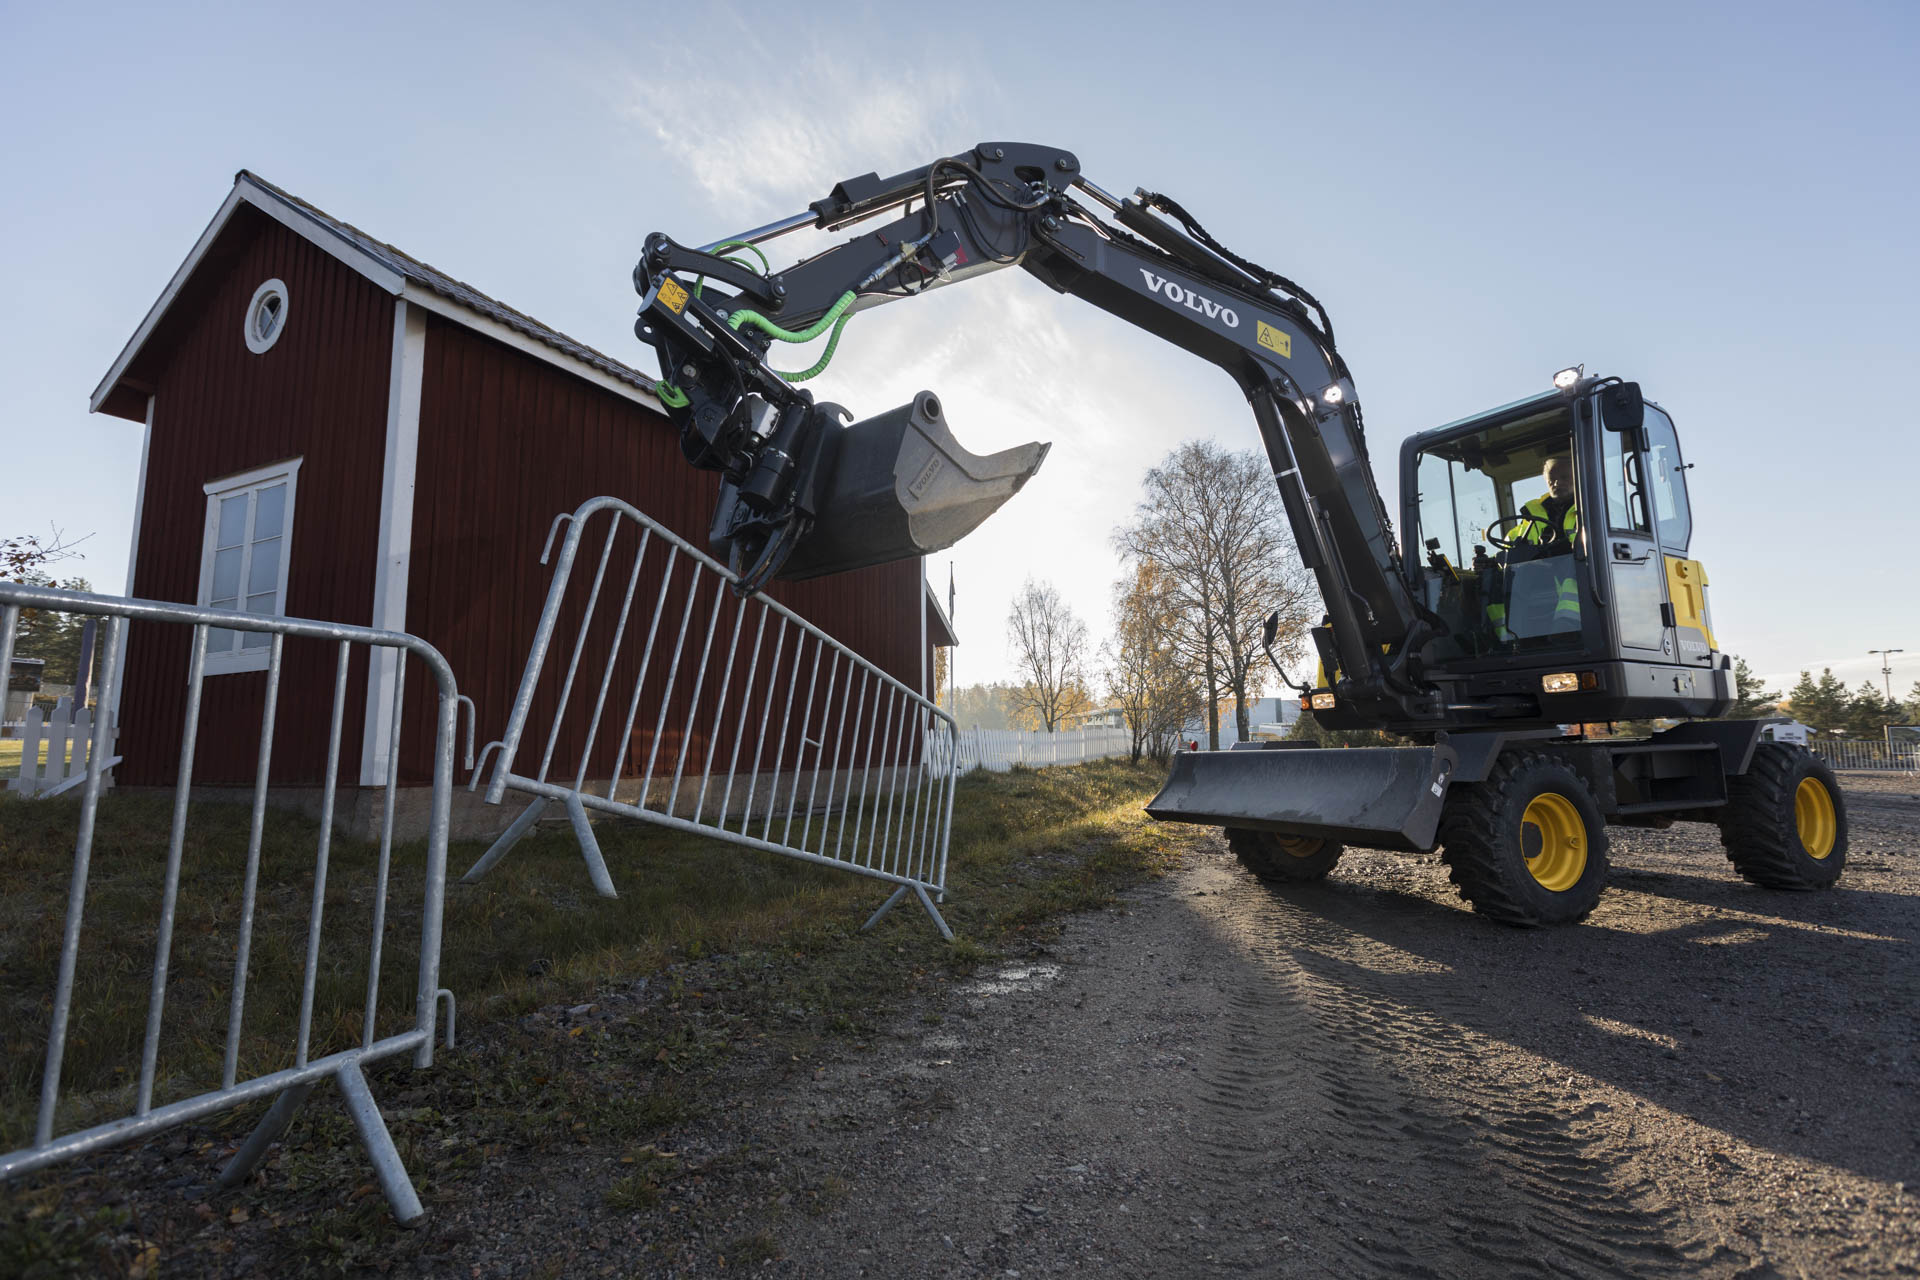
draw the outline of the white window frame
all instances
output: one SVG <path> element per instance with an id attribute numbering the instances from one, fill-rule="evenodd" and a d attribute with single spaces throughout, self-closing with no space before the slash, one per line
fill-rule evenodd
<path id="1" fill-rule="evenodd" d="M 251 497 L 259 490 L 283 482 L 287 487 L 273 615 L 252 616 L 286 616 L 286 594 L 297 493 L 297 475 L 303 459 L 296 458 L 205 483 L 203 490 L 208 500 L 203 530 L 200 578 L 196 604 L 210 606 L 221 501 L 244 493 L 250 495 L 239 577 L 239 612 L 244 613 L 245 589 L 250 573 L 257 500 Z M 242 648 L 238 644 L 226 652 L 207 652 L 204 674 L 213 675 L 266 670 L 269 658 L 269 647 Z"/>
<path id="2" fill-rule="evenodd" d="M 243 334 L 248 350 L 254 354 L 263 354 L 277 343 L 287 324 L 289 305 L 288 288 L 280 278 L 273 278 L 262 283 L 255 291 L 246 309 Z M 257 333 L 258 313 L 264 301 L 270 297 L 278 297 L 280 304 L 278 320 L 272 332 L 263 337 Z"/>

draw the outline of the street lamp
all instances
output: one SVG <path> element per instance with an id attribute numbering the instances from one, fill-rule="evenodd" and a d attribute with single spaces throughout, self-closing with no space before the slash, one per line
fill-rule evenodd
<path id="1" fill-rule="evenodd" d="M 1891 655 L 1905 651 L 1900 648 L 1869 650 L 1870 655 L 1883 656 L 1883 685 L 1888 702 L 1891 702 L 1890 681 L 1891 667 L 1890 663 Z"/>

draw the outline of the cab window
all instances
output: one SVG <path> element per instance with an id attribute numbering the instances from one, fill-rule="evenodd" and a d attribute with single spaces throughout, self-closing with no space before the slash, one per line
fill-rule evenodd
<path id="1" fill-rule="evenodd" d="M 1627 436 L 1619 431 L 1601 431 L 1603 476 L 1605 483 L 1609 527 L 1620 532 L 1650 533 L 1643 476 L 1638 455 L 1629 450 Z"/>
<path id="2" fill-rule="evenodd" d="M 1690 544 L 1691 518 L 1684 470 L 1674 426 L 1666 414 L 1649 404 L 1645 411 L 1644 425 L 1648 441 L 1647 462 L 1648 479 L 1657 515 L 1661 543 L 1668 552 L 1684 557 Z"/>

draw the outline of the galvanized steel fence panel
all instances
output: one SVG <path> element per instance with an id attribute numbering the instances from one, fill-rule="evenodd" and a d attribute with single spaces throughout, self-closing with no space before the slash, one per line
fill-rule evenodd
<path id="1" fill-rule="evenodd" d="M 0 671 L 7 670 L 20 609 L 29 608 L 88 614 L 108 620 L 97 715 L 93 724 L 35 1126 L 32 1144 L 0 1156 L 1 1180 L 269 1096 L 277 1099 L 221 1175 L 228 1185 L 240 1181 L 257 1165 L 317 1083 L 335 1081 L 396 1217 L 406 1223 L 422 1216 L 421 1205 L 363 1075 L 368 1063 L 410 1053 L 417 1068 L 431 1066 L 440 1000 L 448 1001 L 447 1036 L 452 1038 L 452 996 L 438 987 L 446 857 L 459 697 L 452 672 L 437 650 L 413 636 L 345 625 L 0 583 Z M 156 938 L 140 1059 L 127 1115 L 62 1134 L 62 1079 L 108 734 L 121 652 L 133 621 L 191 627 L 183 727 L 161 898 L 155 905 Z M 208 632 L 215 628 L 269 635 L 248 843 L 234 937 L 220 1086 L 156 1106 L 155 1096 L 204 686 Z M 336 647 L 329 738 L 305 944 L 301 1000 L 289 1067 L 242 1079 L 240 1060 L 284 646 L 289 639 L 325 642 Z M 384 811 L 372 897 L 373 918 L 359 1044 L 311 1059 L 316 977 L 326 957 L 322 929 L 351 653 L 357 648 L 396 654 Z M 435 685 L 437 700 L 433 777 L 422 886 L 420 950 L 409 1026 L 380 1035 L 376 1016 L 391 864 L 405 674 L 410 660 L 425 668 Z M 112 1101 L 89 1098 L 96 1111 Z"/>
<path id="2" fill-rule="evenodd" d="M 1870 740 L 1828 740 L 1810 742 L 1810 748 L 1836 769 L 1920 773 L 1920 744 L 1875 742 Z"/>
<path id="3" fill-rule="evenodd" d="M 504 735 L 481 754 L 496 753 L 485 800 L 498 804 L 509 789 L 531 797 L 531 804 L 463 878 L 481 877 L 523 837 L 551 801 L 563 805 L 598 893 L 616 894 L 588 816 L 590 811 L 647 822 L 832 867 L 893 884 L 895 891 L 868 922 L 869 927 L 910 893 L 916 896 L 944 936 L 952 937 L 934 902 L 944 893 L 955 776 L 956 736 L 952 719 L 925 697 L 803 618 L 762 594 L 739 598 L 727 568 L 625 502 L 604 496 L 556 518 L 541 559 L 554 564 L 553 576 Z M 589 552 L 594 567 L 584 595 L 574 583 L 576 563 L 595 517 L 606 527 Z M 567 528 L 555 559 L 554 534 Z"/>

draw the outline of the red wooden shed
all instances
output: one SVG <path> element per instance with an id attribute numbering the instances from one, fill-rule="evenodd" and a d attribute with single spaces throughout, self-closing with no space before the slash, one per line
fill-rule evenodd
<path id="1" fill-rule="evenodd" d="M 226 200 L 93 394 L 92 409 L 145 424 L 128 594 L 409 631 L 440 649 L 477 707 L 482 742 L 500 733 L 548 584 L 538 553 L 554 516 L 602 493 L 621 497 L 697 545 L 704 540 L 717 483 L 685 463 L 649 378 L 242 170 Z M 912 560 L 798 584 L 778 584 L 773 595 L 913 688 L 928 689 L 931 645 L 954 642 L 924 585 L 922 562 Z M 171 786 L 179 766 L 188 630 L 136 623 L 125 650 L 119 705 L 120 784 Z M 195 766 L 197 784 L 251 786 L 267 653 L 241 634 L 214 632 Z M 299 793 L 323 781 L 333 658 L 318 647 L 287 649 L 270 783 Z M 353 666 L 340 783 L 370 789 L 386 775 L 391 670 Z M 408 709 L 400 778 L 417 786 L 430 778 L 430 718 Z M 371 814 L 365 804 L 345 806 L 357 827 Z"/>

